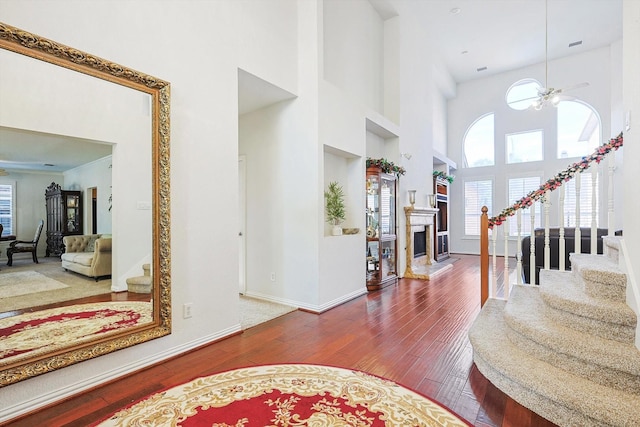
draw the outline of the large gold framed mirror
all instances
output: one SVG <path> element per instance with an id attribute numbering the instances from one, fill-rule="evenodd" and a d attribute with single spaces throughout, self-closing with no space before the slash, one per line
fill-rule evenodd
<path id="1" fill-rule="evenodd" d="M 45 133 L 51 142 L 60 139 L 72 141 L 78 153 L 94 142 L 110 145 L 109 167 L 108 214 L 103 212 L 107 195 L 103 188 L 100 192 L 102 214 L 112 222 L 108 230 L 113 242 L 113 273 L 110 280 L 114 283 L 105 297 L 115 303 L 126 290 L 125 279 L 133 275 L 134 266 L 150 266 L 151 286 L 145 301 L 151 313 L 145 322 L 92 338 L 66 342 L 43 352 L 16 358 L 2 356 L 7 349 L 0 344 L 0 387 L 170 334 L 171 330 L 170 267 L 170 161 L 169 153 L 170 121 L 170 84 L 162 80 L 0 22 L 0 74 L 11 68 L 33 71 L 43 66 L 52 67 L 43 72 L 42 81 L 50 82 L 44 90 L 33 84 L 24 89 L 26 94 L 12 93 L 18 85 L 0 85 L 0 98 L 14 100 L 0 105 L 0 162 L 11 160 L 4 158 L 12 143 L 19 144 L 20 138 L 31 138 L 40 133 L 23 125 L 23 117 L 37 117 L 52 124 Z M 84 104 L 76 108 L 83 117 L 63 115 L 46 102 L 46 94 L 64 80 L 69 80 L 72 87 L 100 86 L 96 95 L 84 89 L 75 94 L 64 94 L 61 106 L 79 97 Z M 102 117 L 84 116 L 95 108 L 99 115 L 113 111 L 127 120 L 136 115 L 146 116 L 138 134 L 118 138 L 117 133 L 134 126 L 130 123 L 113 125 Z M 75 124 L 99 133 L 97 137 L 81 133 L 73 134 L 66 130 Z M 13 267 L 5 266 L 6 258 L 0 258 L 0 275 L 9 273 Z M 17 316 L 41 308 L 15 310 Z M 14 139 L 4 140 L 4 131 Z M 29 78 L 31 82 L 38 81 L 38 76 Z M 108 127 L 103 134 L 99 132 L 101 127 Z M 45 187 L 41 193 L 43 208 Z M 33 110 L 27 100 L 33 100 Z M 86 286 L 93 286 L 90 279 Z M 77 274 L 65 270 L 65 274 Z"/>

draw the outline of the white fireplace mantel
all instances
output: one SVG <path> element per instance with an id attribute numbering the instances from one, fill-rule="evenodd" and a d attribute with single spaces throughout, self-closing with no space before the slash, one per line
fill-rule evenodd
<path id="1" fill-rule="evenodd" d="M 427 274 L 428 268 L 434 262 L 432 241 L 433 231 L 433 227 L 435 223 L 435 216 L 439 209 L 434 208 L 412 206 L 404 207 L 406 219 L 406 269 L 403 277 L 429 280 L 429 275 Z M 426 231 L 426 255 L 415 260 L 413 247 L 414 243 L 414 233 Z"/>

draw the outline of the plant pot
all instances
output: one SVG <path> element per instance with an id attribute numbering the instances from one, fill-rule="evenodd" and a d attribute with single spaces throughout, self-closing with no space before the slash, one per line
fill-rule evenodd
<path id="1" fill-rule="evenodd" d="M 335 225 L 332 227 L 331 234 L 334 236 L 339 236 L 343 234 L 342 229 L 339 225 Z"/>

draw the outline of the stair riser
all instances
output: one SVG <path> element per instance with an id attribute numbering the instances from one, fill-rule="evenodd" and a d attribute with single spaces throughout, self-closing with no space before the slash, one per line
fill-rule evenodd
<path id="1" fill-rule="evenodd" d="M 551 306 L 545 298 L 547 303 L 546 310 L 546 315 L 555 322 L 564 325 L 577 331 L 594 335 L 602 338 L 614 340 L 625 343 L 633 343 L 635 340 L 635 327 L 634 327 L 596 320 L 597 319 L 588 318 Z"/>
<path id="2" fill-rule="evenodd" d="M 622 302 L 626 301 L 626 287 L 610 284 L 605 284 L 589 280 L 583 278 L 586 294 L 594 298 L 606 299 L 608 300 Z"/>
<path id="3" fill-rule="evenodd" d="M 578 411 L 572 410 L 544 396 L 537 393 L 531 389 L 523 386 L 497 371 L 478 354 L 474 350 L 474 362 L 479 371 L 493 384 L 499 389 L 521 404 L 545 418 L 561 426 L 580 427 L 603 427 L 612 426 L 612 424 L 606 424 L 601 421 L 595 420 Z"/>
<path id="4" fill-rule="evenodd" d="M 507 337 L 519 348 L 537 358 L 562 369 L 566 371 L 602 385 L 640 396 L 640 376 L 632 375 L 626 372 L 621 372 L 573 357 L 565 354 L 559 353 L 524 336 L 511 328 L 507 328 Z"/>

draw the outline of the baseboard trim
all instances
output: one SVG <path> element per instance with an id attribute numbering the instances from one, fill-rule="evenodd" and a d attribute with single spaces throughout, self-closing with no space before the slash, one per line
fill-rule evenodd
<path id="1" fill-rule="evenodd" d="M 320 314 L 353 299 L 361 296 L 367 294 L 366 288 L 363 288 L 342 296 L 341 297 L 321 305 L 315 305 L 304 303 L 297 301 L 274 297 L 272 295 L 268 295 L 256 292 L 247 291 L 244 295 L 250 297 L 254 297 L 272 302 L 295 307 L 303 311 L 316 314 Z"/>
<path id="2" fill-rule="evenodd" d="M 63 400 L 98 387 L 132 373 L 149 367 L 198 348 L 243 332 L 239 323 L 231 327 L 214 334 L 202 337 L 196 340 L 191 341 L 138 360 L 69 385 L 54 391 L 14 405 L 0 409 L 0 423 L 13 420 L 51 405 L 56 404 Z"/>

